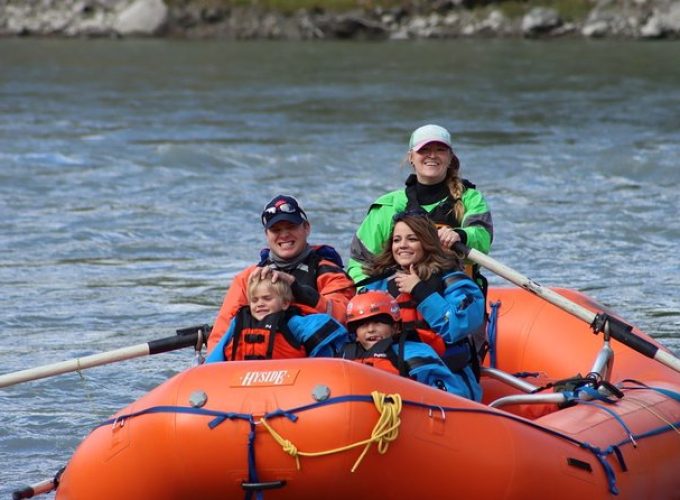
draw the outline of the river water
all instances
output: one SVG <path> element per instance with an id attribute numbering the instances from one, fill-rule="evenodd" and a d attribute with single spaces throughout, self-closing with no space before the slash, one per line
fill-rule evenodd
<path id="1" fill-rule="evenodd" d="M 300 43 L 187 41 L 0 40 L 0 329 L 0 372 L 4 373 L 171 336 L 177 328 L 213 321 L 231 277 L 254 259 L 264 241 L 258 215 L 265 201 L 280 191 L 300 197 L 313 223 L 312 242 L 334 244 L 346 259 L 351 236 L 373 198 L 400 185 L 408 173 L 402 162 L 411 129 L 426 122 L 440 123 L 451 129 L 464 176 L 478 184 L 492 207 L 496 229 L 492 257 L 545 285 L 577 288 L 617 311 L 620 315 L 680 353 L 680 165 L 680 43 L 555 41 L 458 41 L 391 43 Z M 0 498 L 18 487 L 51 477 L 68 459 L 81 439 L 101 420 L 193 362 L 191 349 L 123 362 L 0 390 Z"/>

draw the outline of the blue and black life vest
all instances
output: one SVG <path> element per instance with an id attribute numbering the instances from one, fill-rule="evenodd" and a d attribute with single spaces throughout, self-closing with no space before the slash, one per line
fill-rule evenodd
<path id="1" fill-rule="evenodd" d="M 474 343 L 470 336 L 451 344 L 446 344 L 441 336 L 431 328 L 417 309 L 417 305 L 412 296 L 408 294 L 399 292 L 395 280 L 390 279 L 387 286 L 387 290 L 396 300 L 399 305 L 404 329 L 417 332 L 419 340 L 431 346 L 453 373 L 461 372 L 470 363 L 477 378 L 479 375 L 480 360 L 475 352 Z M 456 272 L 443 278 L 444 273 L 436 273 L 425 281 L 428 287 L 443 295 L 447 287 L 461 280 L 469 280 L 468 276 L 461 272 Z M 460 304 L 463 309 L 473 302 L 473 297 L 468 297 Z"/>

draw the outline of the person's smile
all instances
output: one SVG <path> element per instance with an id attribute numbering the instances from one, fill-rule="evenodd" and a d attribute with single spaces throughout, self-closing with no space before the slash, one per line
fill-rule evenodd
<path id="1" fill-rule="evenodd" d="M 276 243 L 279 247 L 283 249 L 290 248 L 295 246 L 296 240 L 293 238 L 287 237 L 283 237 L 278 239 Z"/>
<path id="2" fill-rule="evenodd" d="M 269 229 L 265 231 L 269 247 L 275 254 L 284 259 L 293 259 L 305 249 L 309 232 L 309 226 L 307 223 L 296 225 L 286 221 L 282 221 L 275 224 Z"/>

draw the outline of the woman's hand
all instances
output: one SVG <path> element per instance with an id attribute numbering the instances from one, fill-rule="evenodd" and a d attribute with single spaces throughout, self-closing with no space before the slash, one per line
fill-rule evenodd
<path id="1" fill-rule="evenodd" d="M 440 242 L 443 248 L 447 249 L 451 249 L 454 243 L 461 240 L 460 235 L 449 226 L 443 226 L 438 229 L 438 234 Z"/>
<path id="2" fill-rule="evenodd" d="M 400 293 L 408 293 L 410 294 L 414 287 L 421 281 L 417 274 L 416 274 L 414 265 L 412 264 L 409 269 L 409 272 L 400 271 L 396 273 L 394 280 Z"/>

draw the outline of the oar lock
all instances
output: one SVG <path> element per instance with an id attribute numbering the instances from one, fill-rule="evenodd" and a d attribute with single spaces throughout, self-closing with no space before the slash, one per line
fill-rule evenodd
<path id="1" fill-rule="evenodd" d="M 212 329 L 212 325 L 204 324 L 195 326 L 175 330 L 178 336 L 185 336 L 196 335 L 196 342 L 194 347 L 195 351 L 195 355 L 193 365 L 196 366 L 203 364 L 205 360 L 202 350 L 204 346 L 207 346 L 207 341 Z"/>
<path id="2" fill-rule="evenodd" d="M 185 336 L 197 334 L 197 339 L 195 349 L 199 352 L 204 344 L 205 345 L 210 334 L 212 329 L 212 325 L 204 324 L 185 328 L 177 329 L 176 332 L 178 336 Z"/>

